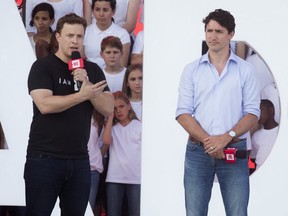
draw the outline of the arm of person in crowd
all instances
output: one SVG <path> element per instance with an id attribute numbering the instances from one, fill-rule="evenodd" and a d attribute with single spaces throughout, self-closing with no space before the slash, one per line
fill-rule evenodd
<path id="1" fill-rule="evenodd" d="M 83 17 L 83 2 L 80 0 L 76 0 L 76 1 L 74 0 L 74 2 L 72 6 L 73 7 L 72 12 L 73 13 L 77 14 L 78 16 Z"/>
<path id="2" fill-rule="evenodd" d="M 140 0 L 130 0 L 129 3 L 128 7 L 127 12 L 126 22 L 121 26 L 126 29 L 130 35 L 133 32 L 135 28 L 137 23 L 138 13 L 141 2 Z"/>
<path id="3" fill-rule="evenodd" d="M 106 122 L 104 126 L 104 128 L 102 136 L 102 140 L 103 146 L 101 148 L 101 152 L 103 157 L 107 152 L 112 141 L 112 129 L 113 123 L 114 113 L 113 113 L 109 115 Z"/>
<path id="4" fill-rule="evenodd" d="M 121 65 L 125 67 L 129 66 L 128 65 L 128 61 L 130 54 L 130 49 L 131 43 L 125 43 L 127 44 L 123 44 L 123 54 L 121 58 Z"/>
<path id="5" fill-rule="evenodd" d="M 136 53 L 131 54 L 131 63 L 132 65 L 137 64 L 143 64 L 143 50 L 140 54 L 136 54 Z"/>
<path id="6" fill-rule="evenodd" d="M 91 24 L 92 22 L 92 11 L 91 4 L 89 0 L 83 0 L 83 16 L 86 20 L 87 22 L 87 26 Z"/>

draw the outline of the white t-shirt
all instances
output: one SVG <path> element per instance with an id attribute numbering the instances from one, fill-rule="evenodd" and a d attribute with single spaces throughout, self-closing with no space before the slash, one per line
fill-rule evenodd
<path id="1" fill-rule="evenodd" d="M 133 102 L 135 101 L 130 101 L 131 105 L 133 109 L 136 114 L 137 118 L 141 121 L 142 121 L 142 101 Z"/>
<path id="2" fill-rule="evenodd" d="M 132 54 L 141 54 L 144 48 L 144 30 L 143 30 L 139 32 L 138 33 L 135 40 L 133 47 L 131 55 Z"/>
<path id="3" fill-rule="evenodd" d="M 129 124 L 124 127 L 119 123 L 118 123 L 112 127 L 112 141 L 110 145 L 109 154 L 110 155 L 106 181 L 107 182 L 121 183 L 132 184 L 141 184 L 141 134 L 142 126 L 140 121 L 136 120 L 132 120 Z"/>
<path id="4" fill-rule="evenodd" d="M 97 123 L 96 125 L 94 124 L 95 122 L 94 118 L 92 117 L 91 123 L 90 136 L 88 143 L 89 158 L 90 162 L 90 166 L 91 170 L 96 170 L 101 173 L 103 172 L 103 169 L 102 156 L 99 144 L 99 139 Z"/>
<path id="5" fill-rule="evenodd" d="M 262 165 L 270 153 L 273 147 L 278 133 L 278 129 L 279 127 L 278 126 L 274 128 L 269 130 L 262 128 L 255 132 L 252 137 L 252 147 L 250 155 L 251 158 L 256 158 L 256 160 L 255 161 L 257 165 L 257 169 Z"/>
<path id="6" fill-rule="evenodd" d="M 87 27 L 85 34 L 84 43 L 85 48 L 84 50 L 85 54 L 89 61 L 96 63 L 100 67 L 103 69 L 105 68 L 105 63 L 103 59 L 100 54 L 101 48 L 101 43 L 104 38 L 108 36 L 114 36 L 119 37 L 123 45 L 129 43 L 130 43 L 130 37 L 127 31 L 123 28 L 113 23 L 111 25 L 107 30 L 103 31 L 102 32 L 94 22 Z"/>
<path id="7" fill-rule="evenodd" d="M 276 122 L 279 123 L 280 121 L 280 108 L 279 93 L 278 91 L 275 83 L 271 83 L 264 87 L 261 93 L 261 99 L 266 99 L 270 100 L 273 104 L 274 105 L 275 115 L 274 117 Z"/>
<path id="8" fill-rule="evenodd" d="M 270 71 L 270 70 L 263 60 L 260 58 L 258 54 L 254 54 L 247 57 L 246 60 L 247 61 L 249 62 L 254 66 L 257 77 L 259 81 L 260 87 L 261 92 L 265 86 L 274 82 L 274 79 Z"/>
<path id="9" fill-rule="evenodd" d="M 50 4 L 53 6 L 55 13 L 55 20 L 52 26 L 51 25 L 53 32 L 56 28 L 56 26 L 58 19 L 65 15 L 73 12 L 82 17 L 83 15 L 83 1 L 81 0 L 62 0 L 58 2 L 51 2 L 48 0 L 26 0 L 26 10 L 25 21 L 26 31 L 29 32 L 35 32 L 36 34 L 36 29 L 35 27 L 31 27 L 29 24 L 32 18 L 32 12 L 35 6 L 40 3 L 45 2 Z"/>
<path id="10" fill-rule="evenodd" d="M 122 87 L 125 74 L 126 70 L 125 66 L 123 69 L 123 70 L 118 73 L 110 74 L 112 73 L 106 73 L 108 72 L 104 69 L 103 71 L 107 81 L 110 92 L 122 91 Z"/>

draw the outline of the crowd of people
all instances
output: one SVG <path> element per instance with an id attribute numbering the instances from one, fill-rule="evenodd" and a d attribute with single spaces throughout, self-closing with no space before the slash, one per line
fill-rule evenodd
<path id="1" fill-rule="evenodd" d="M 28 80 L 29 93 L 33 101 L 33 117 L 27 150 L 27 159 L 24 172 L 26 199 L 26 207 L 20 207 L 22 211 L 14 214 L 9 207 L 1 207 L 1 215 L 18 216 L 25 215 L 50 215 L 58 197 L 60 202 L 61 214 L 83 216 L 88 203 L 95 215 L 140 215 L 141 165 L 141 130 L 142 108 L 142 61 L 132 65 L 130 58 L 133 48 L 134 41 L 138 33 L 135 29 L 139 19 L 143 21 L 143 15 L 142 11 L 143 3 L 139 0 L 125 0 L 121 1 L 109 0 L 27 0 L 23 2 L 22 16 L 31 45 L 37 59 L 31 67 Z M 84 62 L 84 67 L 69 71 L 68 66 L 71 59 L 71 51 L 80 52 L 80 57 Z M 74 173 L 65 176 L 65 172 L 72 172 L 70 168 L 66 170 L 65 163 L 70 163 Z M 1 148 L 4 148 L 4 135 L 1 134 Z M 77 91 L 73 86 L 73 82 L 81 84 Z M 85 165 L 88 158 L 89 164 L 89 174 Z M 56 184 L 55 180 L 63 177 L 60 183 Z M 58 127 L 51 126 L 53 121 Z"/>
<path id="2" fill-rule="evenodd" d="M 26 0 L 23 12 L 23 21 L 33 50 L 37 59 L 31 68 L 28 81 L 29 92 L 33 100 L 34 115 L 30 133 L 25 167 L 26 207 L 0 207 L 0 216 L 39 215 L 50 215 L 58 197 L 62 214 L 75 215 L 83 215 L 88 203 L 95 215 L 140 216 L 141 170 L 141 137 L 143 73 L 144 30 L 135 33 L 139 13 L 143 7 L 144 2 L 137 0 Z M 239 119 L 231 118 L 228 126 L 223 122 L 222 129 L 228 131 L 221 141 L 223 146 L 216 145 L 220 136 L 210 136 L 207 132 L 215 133 L 207 124 L 214 117 L 207 115 L 210 99 L 208 93 L 203 100 L 198 98 L 202 95 L 187 96 L 187 89 L 194 85 L 189 78 L 198 79 L 200 75 L 190 74 L 192 68 L 198 68 L 199 64 L 191 64 L 186 67 L 179 88 L 179 99 L 176 119 L 190 135 L 187 146 L 185 176 L 186 208 L 188 215 L 207 214 L 209 199 L 198 195 L 203 193 L 203 189 L 196 190 L 192 182 L 203 181 L 199 179 L 198 170 L 191 171 L 193 151 L 197 145 L 199 155 L 205 152 L 207 157 L 221 159 L 225 157 L 222 149 L 227 145 L 247 150 L 248 154 L 256 166 L 250 173 L 261 166 L 270 153 L 276 138 L 280 117 L 280 107 L 278 93 L 274 79 L 265 63 L 255 51 L 244 43 L 231 41 L 234 35 L 234 27 L 220 21 L 219 13 L 235 22 L 226 11 L 219 10 L 211 13 L 203 21 L 205 25 L 206 41 L 203 45 L 201 64 L 211 61 L 219 75 L 226 73 L 225 61 L 236 61 L 249 71 L 249 76 L 241 74 L 240 77 L 246 85 L 252 84 L 246 92 L 254 103 L 252 108 L 247 101 L 233 101 L 232 107 L 229 101 L 218 103 L 232 110 L 219 111 L 219 115 L 235 114 Z M 225 48 L 223 59 L 219 59 L 211 41 L 213 31 L 218 28 L 227 33 Z M 238 167 L 241 172 L 242 197 L 236 197 L 243 204 L 239 214 L 244 215 L 247 208 L 247 175 L 244 164 Z M 84 67 L 69 71 L 68 66 L 73 51 L 79 52 L 84 61 Z M 229 88 L 239 95 L 239 89 L 232 86 L 234 79 L 230 76 L 231 84 L 224 83 L 223 92 Z M 1 126 L 1 149 L 7 148 L 5 137 Z M 218 170 L 219 183 L 226 186 L 226 177 Z M 251 75 L 249 66 L 241 58 L 253 64 L 256 72 Z M 214 79 L 206 73 L 205 84 L 197 86 L 203 90 L 208 78 L 212 84 Z M 72 88 L 74 82 L 81 82 L 79 89 Z M 226 202 L 227 211 L 232 211 L 233 206 Z M 58 178 L 62 178 L 60 186 L 53 181 Z M 247 104 L 247 107 L 235 107 L 235 104 Z M 207 183 L 210 188 L 214 175 L 209 174 L 211 182 Z M 261 103 L 257 104 L 258 91 Z M 245 118 L 238 113 L 247 113 Z M 261 84 L 257 88 L 256 79 Z M 259 117 L 258 125 L 252 127 L 257 121 Z M 140 18 L 143 23 L 143 11 Z M 87 173 L 87 161 L 90 167 Z M 218 166 L 227 166 L 219 162 Z M 232 49 L 231 57 L 227 54 Z M 217 91 L 222 92 L 219 85 Z M 229 200 L 225 194 L 223 199 Z M 62 75 L 55 75 L 55 71 Z M 206 71 L 210 70 L 202 66 Z"/>

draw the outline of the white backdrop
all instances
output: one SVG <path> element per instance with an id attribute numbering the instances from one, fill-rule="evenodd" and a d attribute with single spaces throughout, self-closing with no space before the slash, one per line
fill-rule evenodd
<path id="1" fill-rule="evenodd" d="M 184 155 L 187 135 L 174 119 L 177 100 L 177 90 L 181 73 L 185 65 L 200 56 L 201 50 L 201 42 L 204 38 L 204 27 L 201 21 L 208 13 L 216 8 L 222 8 L 230 11 L 235 17 L 237 26 L 234 40 L 241 40 L 247 42 L 260 53 L 270 68 L 276 80 L 280 93 L 281 111 L 282 109 L 279 134 L 274 147 L 269 157 L 262 167 L 251 178 L 251 195 L 249 207 L 249 214 L 253 216 L 266 215 L 286 216 L 288 214 L 286 198 L 288 191 L 288 172 L 286 168 L 288 164 L 287 149 L 287 100 L 288 66 L 284 51 L 288 50 L 288 45 L 285 40 L 288 31 L 285 25 L 287 21 L 286 12 L 288 5 L 285 0 L 276 0 L 267 2 L 262 0 L 247 1 L 211 0 L 196 1 L 186 0 L 170 2 L 164 0 L 150 1 L 145 0 L 145 26 L 144 99 L 143 122 L 142 191 L 141 215 L 145 216 L 180 215 L 185 215 L 184 202 L 183 177 Z M 0 95 L 1 100 L 0 117 L 10 150 L 0 150 L 0 205 L 24 205 L 25 201 L 23 171 L 28 136 L 32 113 L 32 103 L 27 90 L 27 77 L 31 64 L 35 59 L 18 12 L 15 6 L 14 0 L 0 1 L 0 11 L 1 15 L 0 24 L 2 30 L 0 36 L 1 45 L 0 52 L 1 76 Z M 211 216 L 224 216 L 223 206 L 217 183 L 215 184 L 209 211 Z M 57 207 L 52 215 L 59 215 Z M 86 215 L 93 215 L 88 209 Z"/>
<path id="2" fill-rule="evenodd" d="M 142 207 L 142 216 L 177 215 L 185 215 L 183 181 L 184 157 L 187 135 L 174 119 L 177 102 L 177 91 L 181 73 L 186 64 L 200 57 L 201 49 L 201 41 L 205 39 L 204 28 L 202 20 L 211 11 L 217 8 L 222 8 L 228 10 L 236 17 L 236 33 L 233 40 L 239 40 L 246 41 L 259 52 L 270 68 L 276 80 L 280 93 L 281 111 L 281 120 L 279 134 L 271 154 L 264 164 L 251 178 L 251 193 L 249 207 L 249 215 L 254 216 L 276 215 L 283 216 L 288 215 L 287 204 L 288 183 L 287 130 L 287 95 L 288 69 L 286 52 L 288 45 L 281 37 L 287 35 L 288 31 L 285 26 L 287 21 L 286 11 L 288 7 L 287 1 L 283 0 L 266 1 L 260 0 L 243 0 L 239 1 L 223 0 L 213 0 L 193 1 L 189 0 L 173 1 L 159 0 L 155 1 L 145 1 L 145 15 L 144 90 L 143 130 Z M 212 197 L 209 208 L 209 216 L 221 216 L 225 215 L 218 184 L 214 184 Z"/>

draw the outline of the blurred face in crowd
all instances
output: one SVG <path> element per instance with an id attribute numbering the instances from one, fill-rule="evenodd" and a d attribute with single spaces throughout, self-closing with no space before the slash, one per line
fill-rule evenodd
<path id="1" fill-rule="evenodd" d="M 104 60 L 107 66 L 113 67 L 114 66 L 118 67 L 117 66 L 121 65 L 121 59 L 123 52 L 117 48 L 115 47 L 108 46 L 101 52 L 101 56 Z"/>
<path id="2" fill-rule="evenodd" d="M 115 12 L 116 11 L 113 11 L 111 7 L 110 2 L 104 1 L 97 1 L 94 6 L 93 13 L 96 19 L 97 23 L 97 25 L 103 27 L 108 28 L 112 23 L 112 18 Z"/>
<path id="3" fill-rule="evenodd" d="M 209 46 L 209 51 L 216 52 L 216 53 L 220 51 L 229 49 L 229 46 L 230 42 L 234 35 L 234 32 L 228 33 L 228 30 L 224 27 L 214 20 L 210 20 L 206 27 L 205 32 L 206 41 L 208 48 Z"/>
<path id="4" fill-rule="evenodd" d="M 126 103 L 126 102 L 119 98 L 115 100 L 114 111 L 114 115 L 122 125 L 125 125 L 130 122 L 129 116 L 129 112 L 131 109 L 131 105 Z"/>
<path id="5" fill-rule="evenodd" d="M 272 110 L 270 107 L 270 109 L 262 103 L 260 105 L 260 110 L 261 112 L 260 117 L 258 123 L 260 124 L 264 124 L 268 121 L 271 114 L 270 114 Z"/>
<path id="6" fill-rule="evenodd" d="M 131 90 L 132 95 L 133 93 L 137 94 L 142 93 L 142 83 L 143 75 L 142 71 L 137 69 L 138 70 L 131 71 L 128 78 L 128 85 Z"/>
<path id="7" fill-rule="evenodd" d="M 49 28 L 51 24 L 52 25 L 54 21 L 54 19 L 52 20 L 50 19 L 49 12 L 47 11 L 38 11 L 35 15 L 33 19 L 33 23 L 36 28 L 38 33 L 49 32 Z"/>
<path id="8" fill-rule="evenodd" d="M 83 25 L 79 24 L 69 24 L 65 23 L 60 33 L 56 33 L 56 38 L 58 42 L 59 46 L 58 50 L 56 54 L 64 61 L 69 61 L 71 58 L 71 53 L 74 51 L 78 51 L 83 54 L 83 47 L 84 33 L 84 29 Z"/>

